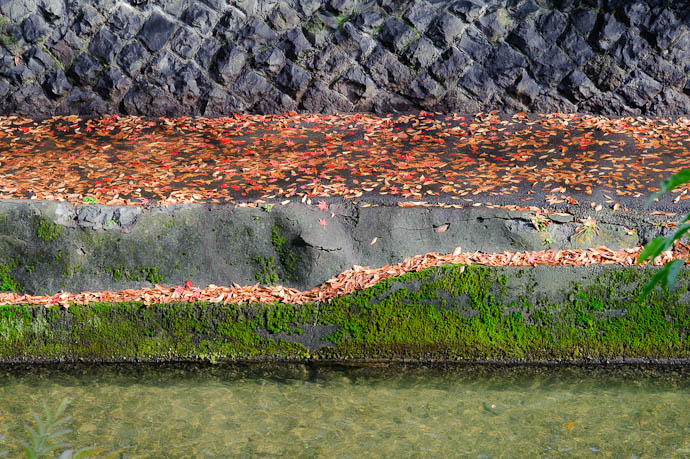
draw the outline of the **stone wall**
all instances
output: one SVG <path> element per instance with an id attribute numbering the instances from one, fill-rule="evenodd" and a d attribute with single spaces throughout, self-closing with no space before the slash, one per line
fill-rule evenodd
<path id="1" fill-rule="evenodd" d="M 690 6 L 686 1 L 657 0 L 200 0 L 0 0 L 0 114 L 17 114 L 39 118 L 59 114 L 95 115 L 117 113 L 156 116 L 202 115 L 217 116 L 233 113 L 324 112 L 486 111 L 495 109 L 510 112 L 584 112 L 608 115 L 677 115 L 690 113 L 690 36 L 688 29 Z"/>

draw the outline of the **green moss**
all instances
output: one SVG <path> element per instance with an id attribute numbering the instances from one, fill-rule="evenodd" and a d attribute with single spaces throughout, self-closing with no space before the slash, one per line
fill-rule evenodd
<path id="1" fill-rule="evenodd" d="M 159 283 L 164 281 L 165 277 L 159 274 L 157 267 L 143 266 L 138 266 L 132 270 L 122 265 L 114 267 L 109 267 L 105 268 L 105 271 L 111 273 L 112 279 L 115 281 L 120 281 L 124 280 L 131 281 L 138 281 L 145 280 L 152 283 Z"/>
<path id="2" fill-rule="evenodd" d="M 266 285 L 272 285 L 278 283 L 278 276 L 276 272 L 276 268 L 275 261 L 273 257 L 263 258 L 265 257 L 257 257 L 253 259 L 259 266 L 259 271 L 255 275 L 255 279 L 259 282 Z"/>
<path id="3" fill-rule="evenodd" d="M 62 231 L 62 227 L 46 219 L 39 215 L 36 220 L 37 222 L 37 236 L 42 239 L 46 242 L 50 242 L 55 241 L 60 237 Z"/>
<path id="4" fill-rule="evenodd" d="M 298 277 L 296 273 L 296 264 L 298 263 L 298 259 L 289 247 L 284 247 L 287 241 L 287 239 L 279 232 L 284 228 L 279 224 L 277 224 L 272 227 L 272 244 L 278 254 L 283 275 L 279 277 L 284 281 L 288 281 L 291 279 L 298 281 Z"/>
<path id="5" fill-rule="evenodd" d="M 644 302 L 633 299 L 654 271 L 642 268 L 613 268 L 601 270 L 586 286 L 574 283 L 557 296 L 535 300 L 524 281 L 513 285 L 518 273 L 528 272 L 522 280 L 535 279 L 530 269 L 448 265 L 383 280 L 370 288 L 325 302 L 294 305 L 279 302 L 240 304 L 179 303 L 145 306 L 140 303 L 96 303 L 68 308 L 35 306 L 0 306 L 0 360 L 43 359 L 145 359 L 189 358 L 210 360 L 275 358 L 475 360 L 499 359 L 522 360 L 566 360 L 632 358 L 690 358 L 690 309 L 680 296 L 690 293 L 690 274 L 686 270 L 679 275 L 677 291 L 657 290 Z M 336 327 L 326 338 L 332 345 L 311 350 L 296 342 L 307 324 Z M 277 333 L 286 334 L 288 339 L 265 338 Z"/>
<path id="6" fill-rule="evenodd" d="M 12 259 L 9 263 L 0 265 L 0 291 L 10 291 L 12 292 L 17 291 L 22 292 L 23 288 L 20 283 L 16 281 L 13 277 L 10 272 L 18 267 L 18 263 L 16 259 Z"/>

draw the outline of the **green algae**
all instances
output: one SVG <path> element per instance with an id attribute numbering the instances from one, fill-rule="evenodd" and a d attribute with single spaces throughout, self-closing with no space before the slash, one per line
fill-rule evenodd
<path id="1" fill-rule="evenodd" d="M 16 269 L 18 265 L 18 261 L 16 259 L 12 259 L 9 263 L 1 264 L 0 267 L 0 291 L 23 291 L 23 288 L 21 284 L 15 280 L 11 273 L 12 270 Z"/>
<path id="2" fill-rule="evenodd" d="M 36 220 L 37 224 L 37 236 L 42 239 L 46 242 L 52 242 L 57 240 L 60 236 L 62 232 L 62 227 L 45 218 L 39 215 Z"/>
<path id="3" fill-rule="evenodd" d="M 155 304 L 148 307 L 139 302 L 73 305 L 68 309 L 57 307 L 0 305 L 0 360 L 95 360 L 228 359 L 445 360 L 569 361 L 623 359 L 690 359 L 690 308 L 682 298 L 690 292 L 690 273 L 682 271 L 675 291 L 657 289 L 644 301 L 635 298 L 654 271 L 642 268 L 608 268 L 593 274 L 589 284 L 572 283 L 553 299 L 534 297 L 538 282 L 530 270 L 497 267 L 447 265 L 382 280 L 370 288 L 324 302 L 298 305 L 278 303 L 213 304 L 208 302 Z M 330 345 L 309 348 L 298 342 L 311 326 L 332 326 L 312 342 L 324 341 Z M 522 275 L 518 290 L 510 283 Z"/>
<path id="4" fill-rule="evenodd" d="M 132 269 L 128 268 L 123 265 L 119 265 L 114 267 L 106 267 L 105 271 L 110 273 L 114 281 L 140 281 L 145 280 L 152 283 L 159 283 L 164 281 L 165 277 L 158 273 L 158 268 L 150 266 L 138 266 Z"/>

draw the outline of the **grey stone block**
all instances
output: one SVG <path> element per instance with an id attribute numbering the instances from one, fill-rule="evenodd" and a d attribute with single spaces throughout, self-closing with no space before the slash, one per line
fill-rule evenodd
<path id="1" fill-rule="evenodd" d="M 403 21 L 396 18 L 389 18 L 383 25 L 377 35 L 377 39 L 395 53 L 399 53 L 407 47 L 417 36 L 416 32 Z"/>
<path id="2" fill-rule="evenodd" d="M 228 44 L 219 50 L 214 63 L 214 71 L 213 73 L 221 84 L 226 85 L 230 84 L 241 72 L 247 60 L 247 54 L 240 48 L 232 44 Z"/>
<path id="3" fill-rule="evenodd" d="M 353 109 L 353 105 L 346 97 L 339 93 L 331 90 L 324 84 L 316 80 L 305 93 L 302 98 L 300 106 L 304 110 L 311 113 L 328 113 L 349 112 Z"/>
<path id="4" fill-rule="evenodd" d="M 283 34 L 278 46 L 290 59 L 299 60 L 312 48 L 310 43 L 304 35 L 302 31 L 298 26 Z"/>
<path id="5" fill-rule="evenodd" d="M 171 49 L 180 56 L 186 59 L 192 58 L 199 48 L 201 41 L 201 37 L 191 29 L 184 27 L 180 27 L 175 33 L 171 41 Z"/>
<path id="6" fill-rule="evenodd" d="M 24 38 L 29 43 L 35 43 L 42 39 L 49 34 L 51 30 L 47 24 L 39 13 L 34 13 L 22 21 L 21 25 Z"/>
<path id="7" fill-rule="evenodd" d="M 470 62 L 470 58 L 466 54 L 454 47 L 451 47 L 438 58 L 431 67 L 431 73 L 440 81 L 449 82 L 456 79 Z"/>
<path id="8" fill-rule="evenodd" d="M 403 55 L 403 57 L 407 63 L 416 68 L 426 68 L 437 59 L 440 54 L 440 52 L 425 36 L 414 42 L 408 47 Z"/>
<path id="9" fill-rule="evenodd" d="M 93 85 L 96 81 L 102 69 L 99 63 L 87 53 L 82 53 L 75 59 L 68 72 L 68 75 L 76 79 L 81 85 Z"/>
<path id="10" fill-rule="evenodd" d="M 57 97 L 62 96 L 68 93 L 72 87 L 72 85 L 66 77 L 63 71 L 59 69 L 53 69 L 47 73 L 44 82 L 44 86 L 52 95 Z"/>
<path id="11" fill-rule="evenodd" d="M 604 51 L 610 50 L 626 30 L 625 25 L 617 20 L 613 14 L 604 14 L 603 23 L 597 35 L 597 43 L 600 49 Z"/>
<path id="12" fill-rule="evenodd" d="M 176 28 L 175 23 L 159 12 L 154 11 L 148 18 L 139 32 L 137 36 L 148 49 L 153 52 L 159 51 L 171 37 Z"/>
<path id="13" fill-rule="evenodd" d="M 131 77 L 138 75 L 141 69 L 149 59 L 150 55 L 143 46 L 137 40 L 124 45 L 117 57 L 116 60 L 119 66 Z"/>
<path id="14" fill-rule="evenodd" d="M 311 78 L 311 73 L 295 64 L 289 61 L 288 61 L 274 81 L 283 88 L 290 95 L 294 98 L 298 98 L 306 90 Z"/>
<path id="15" fill-rule="evenodd" d="M 457 17 L 447 12 L 445 12 L 435 18 L 428 28 L 426 34 L 437 46 L 443 49 L 453 44 L 466 28 L 466 23 Z"/>
<path id="16" fill-rule="evenodd" d="M 119 37 L 106 28 L 101 28 L 91 41 L 89 45 L 89 52 L 94 56 L 99 58 L 108 63 L 112 60 L 119 50 L 121 45 Z"/>

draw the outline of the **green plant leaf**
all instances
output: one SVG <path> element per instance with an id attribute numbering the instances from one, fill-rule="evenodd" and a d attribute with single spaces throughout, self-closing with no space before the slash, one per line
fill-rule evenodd
<path id="1" fill-rule="evenodd" d="M 666 265 L 653 276 L 645 287 L 640 296 L 640 299 L 647 296 L 657 284 L 661 283 L 662 287 L 665 287 L 671 289 L 674 287 L 677 276 L 684 262 L 683 260 L 674 260 Z"/>
<path id="2" fill-rule="evenodd" d="M 665 250 L 664 248 L 666 244 L 667 238 L 661 236 L 655 238 L 644 247 L 638 258 L 637 264 L 639 264 L 647 259 L 651 257 L 652 261 L 655 258 Z"/>
<path id="3" fill-rule="evenodd" d="M 665 180 L 661 183 L 660 187 L 661 189 L 653 194 L 645 204 L 645 209 L 656 199 L 665 193 L 679 186 L 690 182 L 690 169 L 684 169 Z"/>

